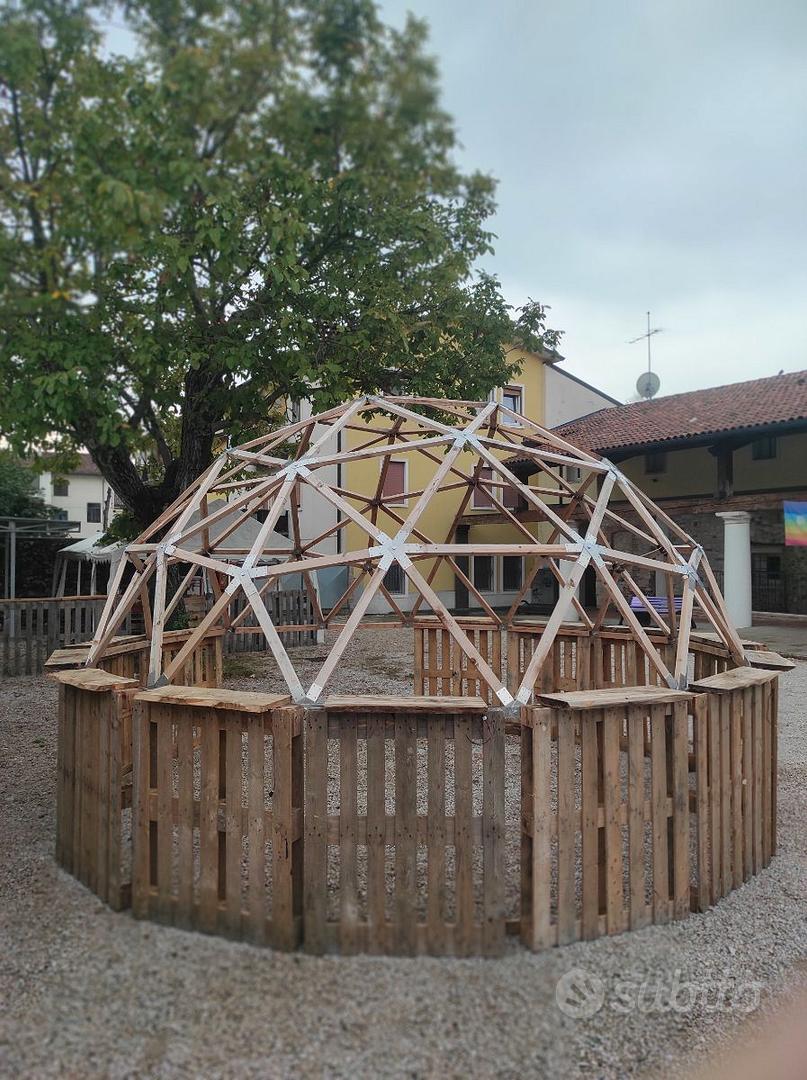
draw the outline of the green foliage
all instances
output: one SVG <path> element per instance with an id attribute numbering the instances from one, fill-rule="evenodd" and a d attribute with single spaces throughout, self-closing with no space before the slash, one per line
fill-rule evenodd
<path id="1" fill-rule="evenodd" d="M 554 349 L 559 335 L 546 329 L 544 307 L 532 302 L 513 319 L 494 278 L 474 271 L 476 260 L 490 251 L 494 183 L 488 175 L 460 173 L 454 162 L 455 131 L 439 102 L 436 65 L 427 53 L 425 25 L 411 17 L 400 32 L 382 25 L 372 0 L 202 0 L 141 0 L 122 9 L 137 46 L 134 57 L 109 56 L 101 47 L 102 7 L 84 0 L 0 0 L 0 360 L 0 375 L 7 390 L 0 402 L 0 429 L 17 451 L 88 449 L 136 520 L 147 521 L 205 467 L 222 427 L 237 441 L 266 423 L 290 399 L 311 395 L 323 407 L 361 392 L 391 390 L 479 399 L 511 374 L 504 343 Z"/>
<path id="2" fill-rule="evenodd" d="M 16 456 L 6 450 L 0 450 L 0 517 L 8 516 L 19 517 L 51 517 L 55 512 L 53 508 L 45 503 L 40 495 L 38 482 L 31 470 L 20 463 Z"/>

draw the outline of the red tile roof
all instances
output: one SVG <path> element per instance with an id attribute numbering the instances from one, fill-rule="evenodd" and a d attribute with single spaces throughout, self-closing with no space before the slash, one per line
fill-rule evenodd
<path id="1" fill-rule="evenodd" d="M 697 439 L 741 429 L 762 427 L 807 419 L 807 370 L 785 374 L 602 409 L 557 427 L 555 431 L 581 449 L 603 453 L 632 446 L 644 446 L 685 439 Z"/>

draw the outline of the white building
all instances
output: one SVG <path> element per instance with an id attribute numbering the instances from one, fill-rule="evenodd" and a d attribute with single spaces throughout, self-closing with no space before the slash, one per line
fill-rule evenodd
<path id="1" fill-rule="evenodd" d="M 78 534 L 71 534 L 73 538 L 93 536 L 105 531 L 115 511 L 113 491 L 87 453 L 82 453 L 76 470 L 64 476 L 50 472 L 43 472 L 39 478 L 41 494 L 45 502 L 57 508 L 60 517 L 81 523 Z"/>

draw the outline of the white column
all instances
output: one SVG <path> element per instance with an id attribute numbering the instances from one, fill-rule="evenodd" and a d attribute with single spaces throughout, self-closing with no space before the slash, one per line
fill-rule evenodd
<path id="1" fill-rule="evenodd" d="M 723 592 L 728 611 L 735 628 L 750 627 L 752 619 L 751 557 L 750 528 L 751 514 L 741 511 L 727 511 L 716 514 L 724 520 L 724 573 Z"/>

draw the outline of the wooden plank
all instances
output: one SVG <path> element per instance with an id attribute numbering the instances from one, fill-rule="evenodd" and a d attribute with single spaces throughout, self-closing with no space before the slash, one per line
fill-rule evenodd
<path id="1" fill-rule="evenodd" d="M 369 953 L 380 954 L 387 950 L 385 839 L 386 833 L 386 757 L 385 720 L 376 713 L 363 718 L 366 730 L 367 758 L 367 946 Z M 442 725 L 436 724 L 429 732 L 442 730 Z"/>
<path id="2" fill-rule="evenodd" d="M 762 867 L 768 867 L 771 856 L 770 827 L 771 813 L 771 702 L 771 685 L 766 685 L 761 688 L 762 708 L 762 716 L 761 720 L 762 736 L 761 783 L 762 787 L 761 800 L 762 834 Z"/>
<path id="3" fill-rule="evenodd" d="M 624 928 L 624 917 L 623 872 L 621 816 L 622 798 L 619 743 L 624 713 L 624 709 L 610 708 L 603 712 L 603 760 L 606 881 L 606 905 L 608 935 L 621 932 Z"/>
<path id="4" fill-rule="evenodd" d="M 747 687 L 761 684 L 769 681 L 775 677 L 774 673 L 768 670 L 748 666 L 731 668 L 690 684 L 692 690 L 721 694 L 743 689 Z"/>
<path id="5" fill-rule="evenodd" d="M 558 787 L 557 808 L 558 864 L 557 880 L 558 944 L 567 944 L 577 939 L 576 921 L 575 854 L 576 816 L 574 803 L 575 783 L 575 723 L 573 714 L 567 710 L 553 710 L 553 725 L 557 723 L 557 783 Z"/>
<path id="6" fill-rule="evenodd" d="M 670 891 L 668 849 L 667 751 L 666 744 L 666 706 L 656 705 L 651 708 L 651 759 L 653 862 L 653 923 L 668 923 L 670 916 Z"/>
<path id="7" fill-rule="evenodd" d="M 628 707 L 628 815 L 629 839 L 629 890 L 630 894 L 629 921 L 631 929 L 638 929 L 650 922 L 645 890 L 645 750 L 646 707 L 637 705 Z"/>
<path id="8" fill-rule="evenodd" d="M 194 731 L 191 714 L 179 714 L 176 723 L 177 745 L 178 800 L 177 855 L 177 893 L 174 922 L 179 926 L 189 929 L 193 924 L 194 898 Z"/>
<path id="9" fill-rule="evenodd" d="M 504 808 L 504 725 L 501 711 L 497 709 L 491 712 L 485 722 L 483 742 L 483 798 L 482 821 L 483 861 L 483 921 L 482 950 L 485 955 L 492 956 L 500 955 L 504 947 L 505 923 L 504 914 L 504 833 L 505 829 Z"/>
<path id="10" fill-rule="evenodd" d="M 116 689 L 132 688 L 138 685 L 135 680 L 111 674 L 98 668 L 84 668 L 76 670 L 57 671 L 48 675 L 56 682 L 90 692 L 101 693 Z"/>
<path id="11" fill-rule="evenodd" d="M 417 731 L 415 721 L 411 714 L 395 715 L 395 897 L 394 910 L 395 950 L 402 955 L 414 955 L 417 947 L 417 862 Z"/>
<path id="12" fill-rule="evenodd" d="M 708 702 L 705 695 L 698 695 L 693 701 L 693 734 L 695 761 L 695 798 L 696 832 L 697 884 L 698 911 L 704 912 L 709 907 L 711 895 L 711 867 L 708 848 L 709 841 L 708 820 L 709 809 L 708 794 Z"/>
<path id="13" fill-rule="evenodd" d="M 762 708 L 762 687 L 757 687 L 752 690 L 745 690 L 744 696 L 752 718 L 752 772 L 753 776 L 752 793 L 753 838 L 752 849 L 752 859 L 753 873 L 757 874 L 763 867 L 762 848 L 762 746 L 763 742 L 762 729 L 763 725 Z"/>
<path id="14" fill-rule="evenodd" d="M 294 764 L 295 732 L 300 722 L 302 710 L 291 705 L 272 711 L 274 784 L 272 807 L 273 892 L 272 919 L 273 947 L 290 951 L 296 946 L 295 912 L 294 836 L 293 823 L 295 788 Z"/>
<path id="15" fill-rule="evenodd" d="M 150 726 L 148 704 L 135 702 L 132 719 L 133 739 L 133 800 L 132 823 L 133 857 L 132 876 L 132 910 L 135 917 L 142 918 L 147 917 L 149 910 L 150 880 L 149 870 L 150 862 L 149 798 L 150 776 L 149 732 Z"/>
<path id="16" fill-rule="evenodd" d="M 727 894 L 731 887 L 731 827 L 732 799 L 730 769 L 730 751 L 731 707 L 732 697 L 723 696 L 719 699 L 720 713 L 720 737 L 721 749 L 720 756 L 721 778 L 721 838 L 722 842 L 721 861 L 721 875 L 723 895 Z"/>
<path id="17" fill-rule="evenodd" d="M 437 955 L 444 952 L 447 934 L 446 925 L 446 765 L 445 761 L 446 731 L 445 722 L 438 722 L 429 725 L 427 739 L 427 892 L 426 933 L 427 947 L 430 954 Z"/>
<path id="18" fill-rule="evenodd" d="M 455 904 L 456 908 L 454 948 L 457 955 L 469 955 L 473 949 L 474 929 L 473 851 L 472 752 L 472 728 L 470 719 L 464 716 L 454 718 L 454 804 L 455 880 Z"/>
<path id="19" fill-rule="evenodd" d="M 156 825 L 157 865 L 157 897 L 156 914 L 160 921 L 171 922 L 173 913 L 172 880 L 173 858 L 173 776 L 173 747 L 172 712 L 168 707 L 152 706 L 151 717 L 156 726 L 156 755 L 157 819 Z"/>
<path id="20" fill-rule="evenodd" d="M 743 748 L 742 725 L 742 695 L 739 693 L 728 698 L 730 713 L 730 763 L 729 770 L 731 793 L 731 840 L 730 844 L 732 869 L 732 875 L 723 888 L 727 893 L 731 886 L 738 888 L 743 882 Z"/>
<path id="21" fill-rule="evenodd" d="M 359 925 L 356 822 L 357 814 L 357 724 L 355 715 L 347 714 L 340 717 L 340 793 L 339 824 L 340 952 L 347 955 L 355 953 L 359 950 Z"/>
<path id="22" fill-rule="evenodd" d="M 599 817 L 598 772 L 596 723 L 601 721 L 601 714 L 595 710 L 581 717 L 581 800 L 582 824 L 582 935 L 585 940 L 592 940 L 599 935 L 599 912 L 600 908 L 598 850 Z"/>
<path id="23" fill-rule="evenodd" d="M 629 687 L 625 686 L 583 691 L 576 691 L 560 693 L 537 692 L 537 698 L 541 703 L 557 708 L 565 708 L 577 711 L 638 704 L 651 706 L 667 702 L 688 701 L 694 696 L 691 692 L 672 689 L 665 687 Z"/>
<path id="24" fill-rule="evenodd" d="M 746 656 L 748 663 L 754 668 L 778 671 L 789 671 L 794 669 L 796 665 L 793 661 L 782 656 L 775 652 L 758 648 L 757 650 L 748 650 Z"/>
<path id="25" fill-rule="evenodd" d="M 227 711 L 223 719 L 226 742 L 226 785 L 225 808 L 226 859 L 225 872 L 225 925 L 228 936 L 240 938 L 242 933 L 241 913 L 242 907 L 242 790 L 243 782 L 242 759 L 242 722 L 239 714 Z"/>
<path id="26" fill-rule="evenodd" d="M 328 753 L 327 714 L 324 709 L 308 710 L 306 717 L 306 759 L 304 824 L 305 828 L 304 857 L 305 864 L 303 913 L 304 923 L 303 945 L 307 952 L 324 953 L 327 947 L 327 760 Z"/>
<path id="27" fill-rule="evenodd" d="M 199 830 L 199 854 L 200 860 L 198 929 L 212 933 L 217 930 L 218 898 L 219 846 L 218 826 L 220 750 L 219 745 L 219 718 L 213 709 L 200 715 L 201 775 L 200 825 Z"/>
<path id="28" fill-rule="evenodd" d="M 228 711 L 260 714 L 289 703 L 290 699 L 289 695 L 227 690 L 212 687 L 184 686 L 175 686 L 171 685 L 143 691 L 137 695 L 137 700 L 152 702 L 160 702 L 207 709 L 223 709 Z M 75 673 L 65 673 L 60 676 L 71 675 Z"/>
<path id="29" fill-rule="evenodd" d="M 485 713 L 489 707 L 481 697 L 417 696 L 401 697 L 390 695 L 373 695 L 371 696 L 330 696 L 325 699 L 324 706 L 329 713 L 346 712 L 402 714 L 421 712 L 431 712 L 443 715 L 461 713 Z"/>
<path id="30" fill-rule="evenodd" d="M 753 874 L 752 861 L 753 827 L 752 809 L 753 805 L 753 774 L 752 770 L 753 750 L 752 720 L 750 702 L 742 692 L 727 699 L 725 707 L 727 713 L 730 707 L 742 708 L 742 801 L 742 829 L 743 847 L 742 854 L 743 880 L 747 881 Z M 721 708 L 721 720 L 723 711 Z"/>
<path id="31" fill-rule="evenodd" d="M 720 730 L 720 698 L 716 695 L 708 695 L 707 701 L 708 715 L 709 743 L 708 751 L 709 759 L 710 845 L 711 855 L 711 893 L 712 903 L 716 903 L 723 895 L 721 851 L 722 853 L 722 831 L 721 798 L 722 780 Z"/>
<path id="32" fill-rule="evenodd" d="M 267 904 L 266 875 L 266 834 L 265 827 L 266 815 L 265 776 L 265 716 L 252 714 L 247 721 L 247 753 L 248 869 L 247 926 L 250 940 L 259 945 L 265 944 L 266 938 Z"/>
<path id="33" fill-rule="evenodd" d="M 688 710 L 686 703 L 678 702 L 673 705 L 673 792 L 672 796 L 673 810 L 673 879 L 672 883 L 673 905 L 673 918 L 684 919 L 690 912 L 690 870 L 689 774 L 688 761 L 689 757 Z"/>

